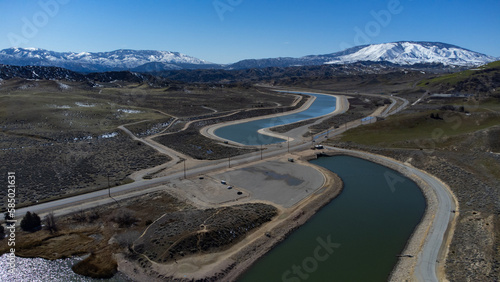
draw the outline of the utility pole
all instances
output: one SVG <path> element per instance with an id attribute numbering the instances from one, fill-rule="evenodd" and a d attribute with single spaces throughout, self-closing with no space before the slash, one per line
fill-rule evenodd
<path id="1" fill-rule="evenodd" d="M 108 188 L 108 194 L 111 199 L 110 186 L 109 173 L 107 173 Z"/>
<path id="2" fill-rule="evenodd" d="M 186 179 L 186 162 L 185 158 L 183 162 L 184 170 L 184 179 Z"/>
<path id="3" fill-rule="evenodd" d="M 260 148 L 260 158 L 262 161 L 263 157 L 263 146 L 261 143 Z"/>
<path id="4" fill-rule="evenodd" d="M 288 154 L 290 151 L 290 139 L 289 141 L 290 137 L 288 135 L 288 143 L 287 141 L 288 149 Z"/>

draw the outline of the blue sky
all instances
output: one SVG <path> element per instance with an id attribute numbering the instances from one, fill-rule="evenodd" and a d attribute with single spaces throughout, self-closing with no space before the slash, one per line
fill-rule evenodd
<path id="1" fill-rule="evenodd" d="M 142 49 L 175 51 L 217 63 L 229 63 L 244 59 L 286 56 L 299 57 L 304 55 L 333 53 L 346 47 L 361 44 L 391 42 L 404 40 L 445 42 L 500 58 L 500 0 L 469 1 L 461 0 L 432 1 L 428 0 L 385 0 L 381 1 L 341 0 L 278 0 L 274 1 L 254 0 L 147 0 L 139 1 L 123 0 L 119 1 L 103 0 L 0 0 L 0 49 L 12 47 L 36 47 L 55 51 L 94 52 L 122 49 Z"/>

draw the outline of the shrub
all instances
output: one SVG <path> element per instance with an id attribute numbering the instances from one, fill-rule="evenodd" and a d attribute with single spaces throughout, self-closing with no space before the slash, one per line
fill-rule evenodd
<path id="1" fill-rule="evenodd" d="M 96 211 L 91 211 L 88 216 L 88 219 L 90 223 L 92 223 L 98 219 L 100 218 L 100 216 L 98 212 Z"/>
<path id="2" fill-rule="evenodd" d="M 112 219 L 114 222 L 118 223 L 120 228 L 127 227 L 137 222 L 138 221 L 130 210 L 123 209 L 116 212 Z"/>
<path id="3" fill-rule="evenodd" d="M 119 246 L 124 248 L 127 247 L 130 249 L 133 244 L 141 235 L 142 234 L 136 231 L 131 231 L 129 232 L 124 232 L 119 234 L 115 236 L 116 240 L 119 245 Z"/>
<path id="4" fill-rule="evenodd" d="M 21 221 L 20 225 L 23 230 L 33 232 L 39 230 L 41 226 L 41 220 L 39 216 L 35 213 L 32 213 L 28 211 Z"/>
<path id="5" fill-rule="evenodd" d="M 45 228 L 51 232 L 49 233 L 57 232 L 58 229 L 56 223 L 55 217 L 52 211 L 51 213 L 47 214 L 44 218 Z"/>
<path id="6" fill-rule="evenodd" d="M 86 215 L 83 210 L 78 210 L 80 211 L 76 212 L 72 215 L 72 219 L 77 222 L 85 222 L 87 219 Z"/>

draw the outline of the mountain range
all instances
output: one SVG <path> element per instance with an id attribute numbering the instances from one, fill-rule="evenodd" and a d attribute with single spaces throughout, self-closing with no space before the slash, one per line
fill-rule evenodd
<path id="1" fill-rule="evenodd" d="M 176 52 L 145 50 L 119 50 L 108 52 L 98 52 L 94 53 L 86 52 L 77 53 L 71 52 L 58 52 L 35 48 L 8 48 L 0 51 L 0 64 L 20 66 L 48 66 L 64 68 L 74 71 L 87 73 L 92 72 L 119 71 L 128 70 L 136 72 L 156 72 L 168 70 L 195 69 L 220 69 L 231 70 L 274 67 L 309 66 L 331 64 L 349 64 L 359 62 L 369 62 L 390 63 L 398 65 L 433 64 L 442 64 L 448 66 L 458 66 L 465 67 L 482 65 L 499 59 L 497 58 L 469 50 L 453 45 L 436 42 L 424 42 L 402 41 L 390 43 L 375 44 L 352 47 L 343 51 L 322 55 L 311 55 L 298 58 L 286 57 L 244 60 L 231 64 L 217 64 Z"/>
<path id="2" fill-rule="evenodd" d="M 131 70 L 141 72 L 146 72 L 158 70 L 200 69 L 207 68 L 213 68 L 220 65 L 215 64 L 176 52 L 144 50 L 117 50 L 109 52 L 99 52 L 95 53 L 83 52 L 79 53 L 69 52 L 58 52 L 35 48 L 8 48 L 0 51 L 0 63 L 5 65 L 28 66 L 49 66 L 65 68 L 73 71 L 82 72 L 95 72 L 116 71 Z"/>

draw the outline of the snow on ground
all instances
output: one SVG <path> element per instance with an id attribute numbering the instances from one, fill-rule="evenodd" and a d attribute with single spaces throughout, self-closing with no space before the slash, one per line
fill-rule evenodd
<path id="1" fill-rule="evenodd" d="M 46 105 L 51 108 L 64 109 L 69 109 L 72 107 L 68 105 Z"/>
<path id="2" fill-rule="evenodd" d="M 83 103 L 79 102 L 75 102 L 76 105 L 80 107 L 94 107 L 95 105 L 96 104 Z"/>
<path id="3" fill-rule="evenodd" d="M 72 88 L 68 85 L 63 83 L 58 82 L 59 88 L 63 90 L 67 90 Z"/>
<path id="4" fill-rule="evenodd" d="M 97 138 L 100 139 L 104 139 L 113 138 L 117 136 L 118 136 L 118 132 L 114 132 L 110 133 L 106 133 L 98 136 Z M 77 137 L 73 138 L 73 141 L 79 141 L 92 140 L 94 137 L 90 135 L 82 137 Z"/>
<path id="5" fill-rule="evenodd" d="M 130 114 L 134 114 L 141 113 L 143 112 L 139 110 L 125 109 L 119 109 L 116 111 Z"/>
<path id="6" fill-rule="evenodd" d="M 116 137 L 118 134 L 117 132 L 113 132 L 111 133 L 107 133 L 99 136 L 99 138 L 104 138 L 104 139 Z"/>
<path id="7" fill-rule="evenodd" d="M 72 140 L 76 141 L 89 140 L 91 140 L 93 139 L 93 137 L 89 135 L 90 136 L 85 136 L 80 138 L 76 137 Z"/>

